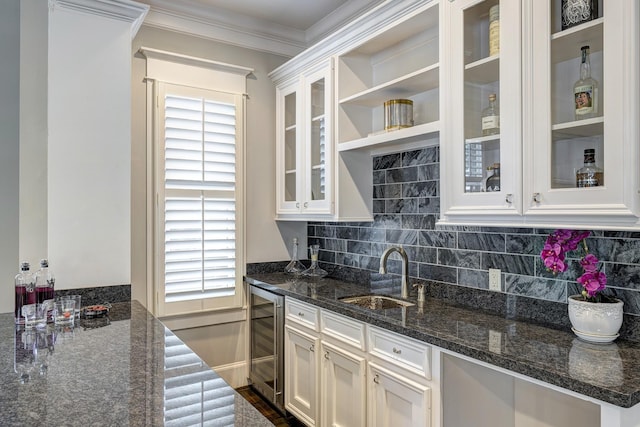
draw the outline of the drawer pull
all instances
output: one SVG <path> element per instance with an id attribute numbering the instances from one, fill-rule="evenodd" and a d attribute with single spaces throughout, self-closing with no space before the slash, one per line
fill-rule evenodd
<path id="1" fill-rule="evenodd" d="M 304 313 L 303 312 L 299 312 L 298 315 L 300 317 L 304 317 Z"/>
<path id="2" fill-rule="evenodd" d="M 373 381 L 375 384 L 379 384 L 379 375 L 377 374 L 376 373 L 373 379 Z"/>
<path id="3" fill-rule="evenodd" d="M 396 354 L 401 354 L 402 351 L 400 350 L 402 349 L 398 349 L 394 347 L 393 347 L 392 351 Z"/>

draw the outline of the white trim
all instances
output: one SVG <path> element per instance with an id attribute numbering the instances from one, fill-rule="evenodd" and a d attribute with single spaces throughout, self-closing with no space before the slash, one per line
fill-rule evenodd
<path id="1" fill-rule="evenodd" d="M 145 58 L 171 62 L 208 69 L 241 75 L 245 77 L 254 72 L 253 68 L 230 64 L 197 57 L 190 56 L 172 52 L 145 47 L 143 46 L 137 51 L 145 57 Z"/>
<path id="2" fill-rule="evenodd" d="M 87 13 L 119 20 L 131 23 L 131 39 L 134 38 L 148 13 L 150 8 L 148 5 L 129 0 L 49 0 L 49 8 L 52 12 L 57 8 L 72 10 Z"/>

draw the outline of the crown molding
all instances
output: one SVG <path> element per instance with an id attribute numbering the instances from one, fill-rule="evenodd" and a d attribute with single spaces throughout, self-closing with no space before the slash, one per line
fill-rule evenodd
<path id="1" fill-rule="evenodd" d="M 246 76 L 254 72 L 253 68 L 235 65 L 192 56 L 185 55 L 177 53 L 145 47 L 143 46 L 137 51 L 146 58 L 179 63 L 208 69 Z"/>
<path id="2" fill-rule="evenodd" d="M 67 9 L 123 21 L 131 23 L 131 38 L 134 38 L 143 22 L 149 10 L 149 6 L 141 3 L 130 0 L 49 0 L 49 9 L 53 11 L 58 8 Z"/>
<path id="3" fill-rule="evenodd" d="M 307 43 L 307 47 L 316 43 L 360 16 L 365 14 L 376 7 L 384 1 L 382 0 L 349 0 L 322 19 L 306 30 L 305 34 Z"/>

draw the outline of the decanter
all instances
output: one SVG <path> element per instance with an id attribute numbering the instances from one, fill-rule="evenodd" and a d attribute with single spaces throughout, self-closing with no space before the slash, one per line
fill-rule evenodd
<path id="1" fill-rule="evenodd" d="M 298 238 L 293 238 L 292 256 L 291 260 L 285 268 L 285 272 L 291 274 L 298 275 L 302 273 L 306 268 L 298 259 Z"/>
<path id="2" fill-rule="evenodd" d="M 302 272 L 302 276 L 317 277 L 322 277 L 327 276 L 328 272 L 319 267 L 318 263 L 319 245 L 316 244 L 309 247 L 311 259 L 311 266 L 307 269 Z"/>

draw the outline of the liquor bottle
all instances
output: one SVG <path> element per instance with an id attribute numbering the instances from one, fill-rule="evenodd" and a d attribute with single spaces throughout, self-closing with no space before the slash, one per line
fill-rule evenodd
<path id="1" fill-rule="evenodd" d="M 485 189 L 486 187 L 486 192 L 495 192 L 500 191 L 500 163 L 495 163 L 490 167 L 486 169 L 492 170 L 493 174 L 489 176 L 486 180 Z"/>
<path id="2" fill-rule="evenodd" d="M 564 30 L 570 27 L 598 18 L 598 0 L 562 0 L 561 9 L 561 18 L 562 22 L 561 29 Z"/>
<path id="3" fill-rule="evenodd" d="M 578 120 L 597 116 L 598 94 L 598 82 L 591 77 L 591 73 L 589 55 L 589 46 L 582 46 L 581 53 L 580 78 L 575 82 L 574 87 L 575 113 L 575 119 Z"/>
<path id="4" fill-rule="evenodd" d="M 37 303 L 41 303 L 46 300 L 54 299 L 54 291 L 55 279 L 49 267 L 47 258 L 40 261 L 40 269 L 36 272 L 35 283 L 36 295 L 36 299 Z"/>
<path id="5" fill-rule="evenodd" d="M 496 135 L 500 133 L 500 123 L 499 108 L 496 101 L 496 94 L 489 94 L 489 106 L 482 111 L 482 136 Z"/>
<path id="6" fill-rule="evenodd" d="M 36 303 L 35 284 L 35 279 L 33 275 L 30 271 L 30 266 L 29 262 L 22 262 L 20 266 L 20 272 L 16 275 L 14 280 L 15 288 L 15 323 L 20 324 L 24 323 L 24 319 L 22 316 L 22 306 Z"/>
<path id="7" fill-rule="evenodd" d="M 499 5 L 495 5 L 490 8 L 489 13 L 489 56 L 492 56 L 498 54 L 500 50 L 500 35 L 499 12 Z"/>
<path id="8" fill-rule="evenodd" d="M 293 238 L 292 256 L 291 260 L 285 268 L 285 272 L 291 274 L 298 275 L 302 273 L 306 268 L 298 259 L 298 238 Z"/>
<path id="9" fill-rule="evenodd" d="M 602 186 L 604 183 L 603 170 L 595 165 L 595 149 L 584 149 L 584 166 L 576 172 L 576 184 L 578 188 Z"/>

